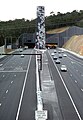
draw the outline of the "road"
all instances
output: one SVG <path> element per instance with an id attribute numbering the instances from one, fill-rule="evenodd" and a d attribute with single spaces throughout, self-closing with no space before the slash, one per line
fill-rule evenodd
<path id="1" fill-rule="evenodd" d="M 61 62 L 61 64 L 57 64 L 55 62 L 52 57 L 52 60 L 50 56 L 51 54 L 54 50 L 49 50 L 49 52 L 47 54 L 49 60 L 49 64 L 52 72 L 53 78 L 54 76 L 55 84 L 56 88 L 59 102 L 60 107 L 63 118 L 63 119 L 68 120 L 82 120 L 83 118 L 83 62 L 82 60 L 67 52 L 66 51 L 67 57 L 65 57 L 59 58 Z M 60 68 L 62 63 L 63 64 L 65 64 L 67 66 L 68 70 L 67 72 L 61 72 Z M 57 53 L 59 52 L 55 53 L 58 58 L 59 53 Z M 63 54 L 65 53 L 60 53 Z M 58 49 L 57 51 L 59 51 Z M 65 86 L 66 84 L 66 88 Z"/>
<path id="2" fill-rule="evenodd" d="M 35 56 L 30 56 L 32 55 L 26 56 L 23 58 L 22 58 L 18 55 L 19 56 L 15 55 L 8 58 L 3 60 L 4 61 L 0 61 L 0 66 L 1 64 L 0 71 L 0 120 L 27 120 L 25 119 L 33 120 L 34 118 L 34 112 L 36 109 L 36 88 L 35 81 L 36 83 L 35 66 Z M 26 50 L 22 53 L 33 53 L 33 50 Z"/>
<path id="3" fill-rule="evenodd" d="M 9 56 L 4 58 L 6 59 L 0 59 L 0 120 L 34 120 L 35 114 L 35 110 L 37 110 L 36 90 L 36 71 L 35 60 L 36 60 L 34 55 L 27 55 L 23 58 L 22 59 L 20 55 L 15 55 L 13 56 Z M 54 102 L 54 98 L 52 102 L 52 104 L 56 103 L 57 102 L 57 107 L 55 104 L 54 107 L 58 110 L 55 110 L 58 116 L 57 117 L 56 116 L 57 120 L 82 120 L 83 118 L 83 61 L 79 58 L 67 52 L 65 52 L 67 55 L 67 57 L 65 57 L 59 58 L 61 62 L 60 64 L 56 64 L 51 55 L 52 51 L 53 53 L 55 51 L 52 49 L 45 51 L 46 60 L 44 61 L 49 64 L 45 64 L 44 62 L 44 66 L 47 65 L 49 69 L 50 73 L 50 78 L 52 78 L 52 80 L 54 80 L 55 89 L 56 91 L 57 101 Z M 67 72 L 61 72 L 60 68 L 62 64 L 65 64 L 67 66 L 68 70 Z M 49 112 L 54 110 L 49 110 L 48 112 L 49 114 L 48 116 L 48 120 L 54 120 L 53 116 L 54 112 L 52 113 L 50 113 Z M 34 51 L 33 49 L 29 49 L 19 53 L 34 53 Z M 49 107 L 49 105 L 50 104 L 46 103 L 46 108 L 50 108 L 52 109 L 52 106 Z M 58 57 L 59 55 L 58 51 L 60 51 L 61 50 L 57 49 L 57 53 L 54 54 Z M 53 81 L 49 81 L 49 83 L 52 82 L 53 82 Z M 62 55 L 65 53 L 61 53 Z M 46 102 L 46 98 L 44 101 Z M 48 97 L 49 99 L 49 94 Z"/>

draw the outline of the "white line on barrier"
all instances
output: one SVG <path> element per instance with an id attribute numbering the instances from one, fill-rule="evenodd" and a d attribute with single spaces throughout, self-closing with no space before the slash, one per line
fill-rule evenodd
<path id="1" fill-rule="evenodd" d="M 40 88 L 39 78 L 38 67 L 37 54 L 36 56 L 36 81 L 37 93 L 37 109 L 39 110 L 43 110 L 43 106 L 42 101 Z"/>

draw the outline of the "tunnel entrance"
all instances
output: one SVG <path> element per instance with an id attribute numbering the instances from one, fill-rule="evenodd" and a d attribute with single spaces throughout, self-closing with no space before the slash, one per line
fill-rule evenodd
<path id="1" fill-rule="evenodd" d="M 35 43 L 24 43 L 24 46 L 28 46 L 28 48 L 34 48 L 35 47 Z"/>

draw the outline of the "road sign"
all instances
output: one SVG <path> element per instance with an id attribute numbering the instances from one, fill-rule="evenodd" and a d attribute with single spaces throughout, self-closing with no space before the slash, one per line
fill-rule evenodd
<path id="1" fill-rule="evenodd" d="M 39 110 L 35 111 L 35 119 L 38 120 L 46 120 L 47 118 L 47 110 L 37 111 Z"/>

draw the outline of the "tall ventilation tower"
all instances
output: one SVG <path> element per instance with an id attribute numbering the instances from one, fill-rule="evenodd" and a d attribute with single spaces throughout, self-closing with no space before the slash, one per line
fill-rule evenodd
<path id="1" fill-rule="evenodd" d="M 37 21 L 36 25 L 37 23 L 36 36 L 36 48 L 41 49 L 45 48 L 45 10 L 44 6 L 38 6 L 37 9 Z"/>

